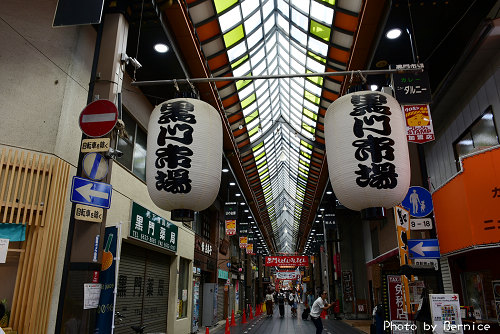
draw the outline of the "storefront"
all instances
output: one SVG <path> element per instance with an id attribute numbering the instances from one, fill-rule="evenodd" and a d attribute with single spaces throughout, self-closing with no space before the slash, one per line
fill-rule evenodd
<path id="1" fill-rule="evenodd" d="M 214 245 L 201 236 L 197 235 L 195 237 L 195 246 L 193 272 L 193 307 L 192 326 L 191 331 L 195 332 L 201 328 L 203 323 L 208 323 L 203 319 L 205 303 L 204 294 L 205 296 L 204 287 L 205 283 L 211 283 L 215 281 L 215 275 L 216 251 Z M 206 301 L 210 303 L 209 308 L 212 303 L 213 297 Z"/>

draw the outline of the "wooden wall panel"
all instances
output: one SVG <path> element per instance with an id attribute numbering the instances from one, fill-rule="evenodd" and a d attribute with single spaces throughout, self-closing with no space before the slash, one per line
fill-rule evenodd
<path id="1" fill-rule="evenodd" d="M 26 239 L 22 244 L 22 248 L 18 250 L 21 254 L 18 265 L 18 271 L 11 311 L 9 326 L 20 333 L 45 333 L 48 324 L 51 298 L 55 273 L 56 262 L 63 223 L 64 210 L 69 179 L 70 165 L 62 160 L 52 156 L 13 149 L 2 148 L 0 162 L 0 222 L 5 223 L 26 225 Z"/>

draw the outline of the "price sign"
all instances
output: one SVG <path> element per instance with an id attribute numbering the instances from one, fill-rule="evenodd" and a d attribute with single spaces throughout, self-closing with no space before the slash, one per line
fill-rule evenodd
<path id="1" fill-rule="evenodd" d="M 428 230 L 432 229 L 432 220 L 429 218 L 424 218 L 422 219 L 410 219 L 410 230 Z"/>

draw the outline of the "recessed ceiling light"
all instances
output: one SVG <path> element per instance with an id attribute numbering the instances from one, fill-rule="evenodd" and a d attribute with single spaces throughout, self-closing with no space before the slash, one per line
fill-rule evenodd
<path id="1" fill-rule="evenodd" d="M 155 51 L 157 51 L 159 53 L 164 53 L 168 52 L 169 48 L 166 44 L 161 43 L 157 43 L 154 47 Z"/>
<path id="2" fill-rule="evenodd" d="M 377 91 L 378 89 L 378 85 L 371 85 L 370 87 L 371 91 Z"/>
<path id="3" fill-rule="evenodd" d="M 222 172 L 226 173 L 230 171 L 228 170 L 230 169 L 224 168 L 223 167 Z"/>
<path id="4" fill-rule="evenodd" d="M 234 195 L 238 197 L 242 195 L 240 193 L 236 193 L 238 194 L 236 194 Z"/>
<path id="5" fill-rule="evenodd" d="M 389 39 L 395 39 L 401 36 L 402 32 L 401 29 L 397 28 L 395 28 L 390 30 L 386 33 L 386 37 Z"/>
<path id="6" fill-rule="evenodd" d="M 232 186 L 236 185 L 235 182 L 230 182 L 229 185 Z"/>
<path id="7" fill-rule="evenodd" d="M 334 193 L 331 191 L 327 191 L 326 194 L 330 195 L 330 194 Z"/>

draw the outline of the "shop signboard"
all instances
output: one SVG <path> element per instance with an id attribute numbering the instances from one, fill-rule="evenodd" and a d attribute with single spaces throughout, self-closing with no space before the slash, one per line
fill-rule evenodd
<path id="1" fill-rule="evenodd" d="M 231 236 L 235 235 L 236 233 L 236 220 L 225 220 L 226 228 L 226 235 Z"/>
<path id="2" fill-rule="evenodd" d="M 133 201 L 130 228 L 130 237 L 134 239 L 154 245 L 173 252 L 177 252 L 178 227 L 160 216 L 134 202 Z"/>
<path id="3" fill-rule="evenodd" d="M 298 273 L 295 271 L 277 271 L 276 273 L 276 277 L 277 279 L 286 280 L 293 280 L 298 278 L 299 276 L 300 278 L 300 273 Z"/>
<path id="4" fill-rule="evenodd" d="M 433 333 L 439 334 L 450 333 L 463 333 L 463 328 L 461 320 L 459 296 L 456 294 L 429 294 L 432 320 Z"/>
<path id="5" fill-rule="evenodd" d="M 247 244 L 246 250 L 246 254 L 253 254 L 253 244 L 249 243 L 250 244 Z"/>
<path id="6" fill-rule="evenodd" d="M 245 248 L 245 250 L 248 242 L 248 238 L 247 236 L 243 236 L 239 238 L 239 247 L 241 248 Z"/>
<path id="7" fill-rule="evenodd" d="M 266 256 L 265 259 L 265 266 L 295 266 L 293 267 L 300 266 L 307 266 L 309 265 L 308 256 Z"/>
<path id="8" fill-rule="evenodd" d="M 400 275 L 387 275 L 388 292 L 389 302 L 390 323 L 390 328 L 393 334 L 407 334 L 414 333 L 409 329 L 408 322 L 408 316 L 405 310 L 404 292 L 404 288 Z"/>
<path id="9" fill-rule="evenodd" d="M 238 203 L 234 202 L 227 202 L 224 206 L 225 215 L 226 231 L 226 235 L 231 236 L 236 234 L 236 221 L 238 213 Z"/>
<path id="10" fill-rule="evenodd" d="M 420 69 L 420 72 L 415 72 L 393 73 L 393 79 L 395 96 L 400 104 L 426 103 L 430 103 L 432 100 L 428 75 L 424 70 L 424 65 L 420 63 L 418 64 L 404 64 L 396 65 L 396 69 Z"/>
<path id="11" fill-rule="evenodd" d="M 352 271 L 350 270 L 344 270 L 346 271 L 342 271 L 342 279 L 343 293 L 344 301 L 347 302 L 352 302 L 354 298 Z"/>
<path id="12" fill-rule="evenodd" d="M 325 229 L 329 230 L 335 228 L 335 214 L 324 214 L 324 221 Z"/>
<path id="13" fill-rule="evenodd" d="M 228 271 L 223 270 L 219 269 L 218 270 L 218 278 L 220 279 L 227 280 L 229 278 L 229 274 Z"/>

